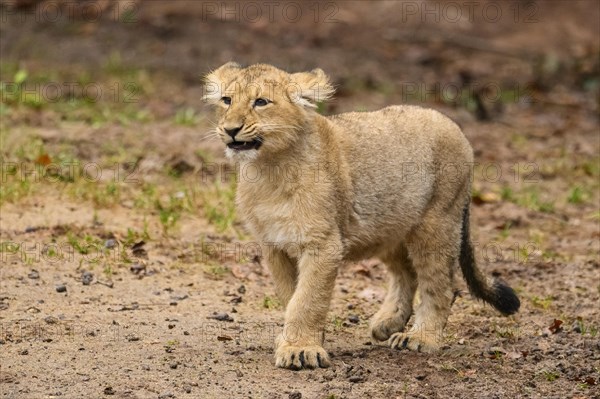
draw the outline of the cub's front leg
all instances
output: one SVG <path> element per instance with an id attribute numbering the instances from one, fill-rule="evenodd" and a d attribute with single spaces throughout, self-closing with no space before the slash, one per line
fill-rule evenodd
<path id="1" fill-rule="evenodd" d="M 295 260 L 291 259 L 286 252 L 272 245 L 263 245 L 263 253 L 265 253 L 266 262 L 273 278 L 277 295 L 282 302 L 284 306 L 287 306 L 294 293 L 296 287 L 298 271 Z"/>
<path id="2" fill-rule="evenodd" d="M 304 251 L 300 256 L 298 263 L 298 275 L 296 288 L 287 306 L 283 331 L 277 339 L 276 346 L 276 366 L 296 370 L 306 368 L 329 367 L 330 361 L 327 352 L 323 349 L 324 333 L 326 320 L 338 267 L 340 263 L 340 245 L 325 245 L 318 248 Z"/>

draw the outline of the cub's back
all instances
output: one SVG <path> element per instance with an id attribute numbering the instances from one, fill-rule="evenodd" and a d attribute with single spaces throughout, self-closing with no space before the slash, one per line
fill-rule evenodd
<path id="1" fill-rule="evenodd" d="M 354 216 L 360 230 L 371 236 L 390 234 L 403 234 L 418 222 L 437 190 L 454 191 L 454 186 L 449 190 L 440 171 L 443 165 L 454 164 L 461 165 L 472 161 L 472 149 L 457 124 L 438 111 L 414 106 L 392 106 L 373 112 L 353 112 L 336 115 L 327 118 L 334 126 L 333 133 L 348 162 L 352 184 Z M 459 186 L 461 181 L 455 181 L 453 185 Z M 467 174 L 458 179 L 464 181 Z"/>
<path id="2" fill-rule="evenodd" d="M 350 112 L 328 117 L 329 121 L 335 125 L 334 133 L 338 142 L 340 142 L 351 163 L 364 162 L 371 164 L 375 162 L 380 162 L 391 167 L 400 167 L 411 162 L 416 162 L 426 165 L 430 163 L 467 162 L 472 161 L 472 151 L 470 145 L 456 123 L 446 116 L 435 110 L 414 106 L 404 105 L 400 106 L 390 106 L 377 111 L 369 112 Z"/>
<path id="3" fill-rule="evenodd" d="M 445 136 L 462 135 L 459 127 L 448 117 L 436 110 L 408 105 L 394 105 L 376 111 L 366 112 L 349 112 L 327 117 L 331 122 L 340 127 L 357 139 L 387 139 L 394 140 L 406 138 L 417 139 L 427 139 L 441 134 Z"/>

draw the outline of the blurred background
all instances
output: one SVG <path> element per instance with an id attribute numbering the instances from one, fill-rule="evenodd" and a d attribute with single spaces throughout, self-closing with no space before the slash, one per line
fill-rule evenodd
<path id="1" fill-rule="evenodd" d="M 273 398 L 298 392 L 317 396 L 323 389 L 335 397 L 479 397 L 491 391 L 503 397 L 536 396 L 595 397 L 598 371 L 600 198 L 600 2 L 594 0 L 436 1 L 300 1 L 0 0 L 0 123 L 2 274 L 0 281 L 0 319 L 3 323 L 0 378 L 10 397 L 117 395 L 144 397 L 192 392 L 197 397 L 224 397 L 246 392 Z M 338 88 L 333 100 L 319 106 L 321 114 L 374 110 L 390 104 L 414 104 L 439 109 L 459 123 L 475 149 L 473 231 L 482 268 L 511 282 L 524 302 L 520 315 L 504 319 L 466 294 L 457 299 L 449 325 L 449 347 L 463 349 L 432 358 L 366 346 L 367 322 L 384 295 L 384 268 L 375 259 L 341 270 L 329 328 L 336 371 L 314 377 L 328 389 L 271 367 L 270 339 L 242 344 L 255 349 L 234 351 L 245 322 L 279 323 L 282 310 L 259 254 L 234 209 L 235 173 L 223 158 L 222 143 L 209 137 L 215 119 L 202 101 L 202 75 L 230 60 L 244 64 L 269 63 L 291 72 L 322 68 Z M 77 360 L 69 360 L 74 343 L 59 338 L 42 350 L 37 341 L 15 338 L 13 327 L 25 332 L 32 322 L 61 327 L 68 320 L 96 324 L 99 335 L 116 321 L 124 333 L 113 343 L 87 338 Z M 198 323 L 215 316 L 219 326 L 208 339 Z M 70 363 L 59 371 L 48 366 L 36 376 L 31 365 Z M 253 369 L 256 355 L 269 372 Z M 111 363 L 130 371 L 114 376 Z M 273 381 L 272 372 L 292 382 Z M 98 365 L 93 375 L 84 369 L 91 364 Z M 128 389 L 129 382 L 151 381 Z M 381 366 L 388 375 L 374 375 Z"/>

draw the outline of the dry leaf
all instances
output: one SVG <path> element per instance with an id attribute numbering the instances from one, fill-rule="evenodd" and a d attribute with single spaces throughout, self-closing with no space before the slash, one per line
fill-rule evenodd
<path id="1" fill-rule="evenodd" d="M 40 154 L 35 161 L 35 163 L 39 165 L 46 166 L 52 163 L 52 161 L 49 155 L 47 154 Z"/>
<path id="2" fill-rule="evenodd" d="M 562 320 L 554 319 L 553 324 L 547 328 L 554 334 L 555 334 L 561 331 L 562 331 L 561 324 L 562 326 L 563 322 Z"/>
<path id="3" fill-rule="evenodd" d="M 244 265 L 236 264 L 231 268 L 231 272 L 233 276 L 239 279 L 246 279 L 249 275 L 251 273 L 251 269 L 248 265 Z"/>
<path id="4" fill-rule="evenodd" d="M 473 195 L 472 198 L 472 202 L 476 205 L 480 205 L 484 203 L 492 203 L 499 202 L 501 197 L 497 194 L 492 192 L 484 192 L 482 193 L 478 193 Z"/>

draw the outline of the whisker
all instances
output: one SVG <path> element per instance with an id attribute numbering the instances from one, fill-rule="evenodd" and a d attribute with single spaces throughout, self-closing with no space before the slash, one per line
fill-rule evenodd
<path id="1" fill-rule="evenodd" d="M 218 124 L 218 123 L 207 117 L 206 120 L 212 125 L 216 127 Z"/>
<path id="2" fill-rule="evenodd" d="M 199 141 L 210 140 L 217 138 L 219 135 L 219 133 L 215 131 L 215 132 L 210 133 L 202 137 L 201 137 Z"/>

